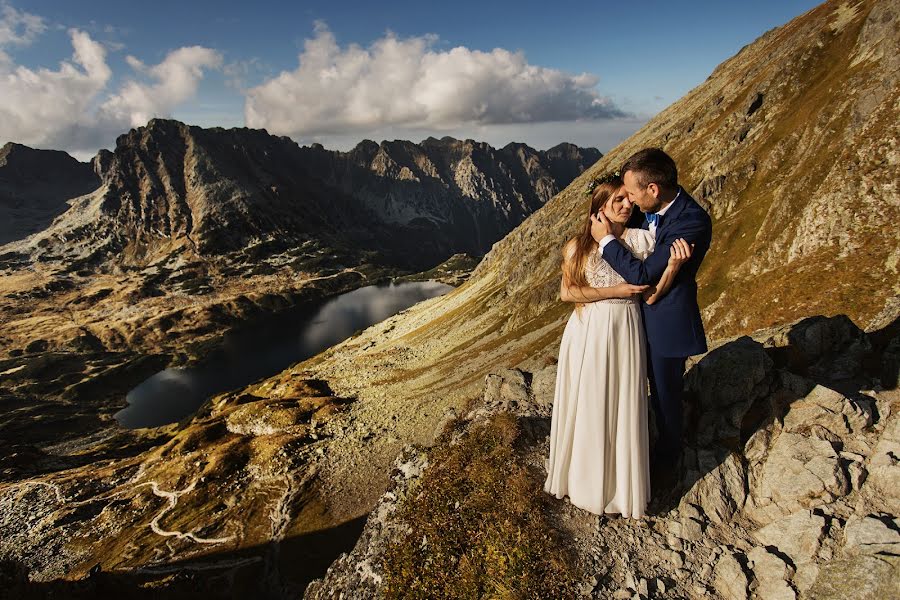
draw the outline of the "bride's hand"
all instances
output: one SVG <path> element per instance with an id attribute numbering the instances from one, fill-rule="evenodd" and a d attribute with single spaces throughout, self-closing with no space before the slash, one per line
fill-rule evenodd
<path id="1" fill-rule="evenodd" d="M 611 288 L 613 295 L 612 297 L 619 298 L 630 298 L 636 294 L 640 294 L 650 286 L 646 285 L 636 285 L 625 283 L 620 283 Z"/>
<path id="2" fill-rule="evenodd" d="M 689 245 L 683 238 L 679 238 L 674 242 L 670 248 L 670 256 L 667 264 L 674 269 L 680 268 L 691 256 L 693 245 Z"/>

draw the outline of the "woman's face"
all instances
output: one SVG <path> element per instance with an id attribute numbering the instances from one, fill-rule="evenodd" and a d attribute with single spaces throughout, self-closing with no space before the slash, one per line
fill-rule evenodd
<path id="1" fill-rule="evenodd" d="M 605 204 L 602 210 L 608 219 L 613 222 L 623 224 L 627 223 L 632 213 L 633 206 L 627 196 L 624 186 L 616 191 Z"/>

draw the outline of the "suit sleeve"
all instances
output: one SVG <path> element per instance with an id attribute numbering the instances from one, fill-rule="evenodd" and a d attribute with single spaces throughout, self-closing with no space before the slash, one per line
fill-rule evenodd
<path id="1" fill-rule="evenodd" d="M 672 243 L 679 238 L 683 238 L 689 243 L 697 243 L 702 240 L 708 229 L 708 224 L 700 220 L 682 225 L 676 230 L 670 233 L 656 245 L 653 252 L 643 261 L 636 257 L 622 244 L 617 240 L 606 245 L 603 251 L 603 257 L 627 283 L 637 285 L 650 285 L 658 282 L 668 263 Z"/>

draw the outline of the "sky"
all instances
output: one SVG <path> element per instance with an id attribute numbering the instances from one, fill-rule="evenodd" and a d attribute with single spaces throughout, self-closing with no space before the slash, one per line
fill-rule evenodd
<path id="1" fill-rule="evenodd" d="M 62 149 L 85 161 L 102 148 L 115 148 L 115 137 L 156 117 L 174 118 L 193 125 L 262 128 L 305 144 L 317 142 L 331 149 L 347 150 L 363 139 L 423 139 L 431 135 L 478 139 L 499 147 L 515 140 L 542 150 L 566 141 L 606 151 L 638 129 L 647 120 L 705 80 L 715 67 L 761 35 L 819 4 L 809 0 L 758 0 L 752 3 L 716 0 L 622 2 L 518 1 L 394 2 L 316 1 L 300 2 L 152 1 L 0 0 L 0 145 L 10 140 L 34 147 Z"/>

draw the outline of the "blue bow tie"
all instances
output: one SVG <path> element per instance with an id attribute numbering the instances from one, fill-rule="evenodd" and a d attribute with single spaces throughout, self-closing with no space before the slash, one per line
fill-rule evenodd
<path id="1" fill-rule="evenodd" d="M 659 227 L 660 222 L 661 220 L 661 216 L 655 213 L 647 213 L 646 218 L 649 224 Z"/>

